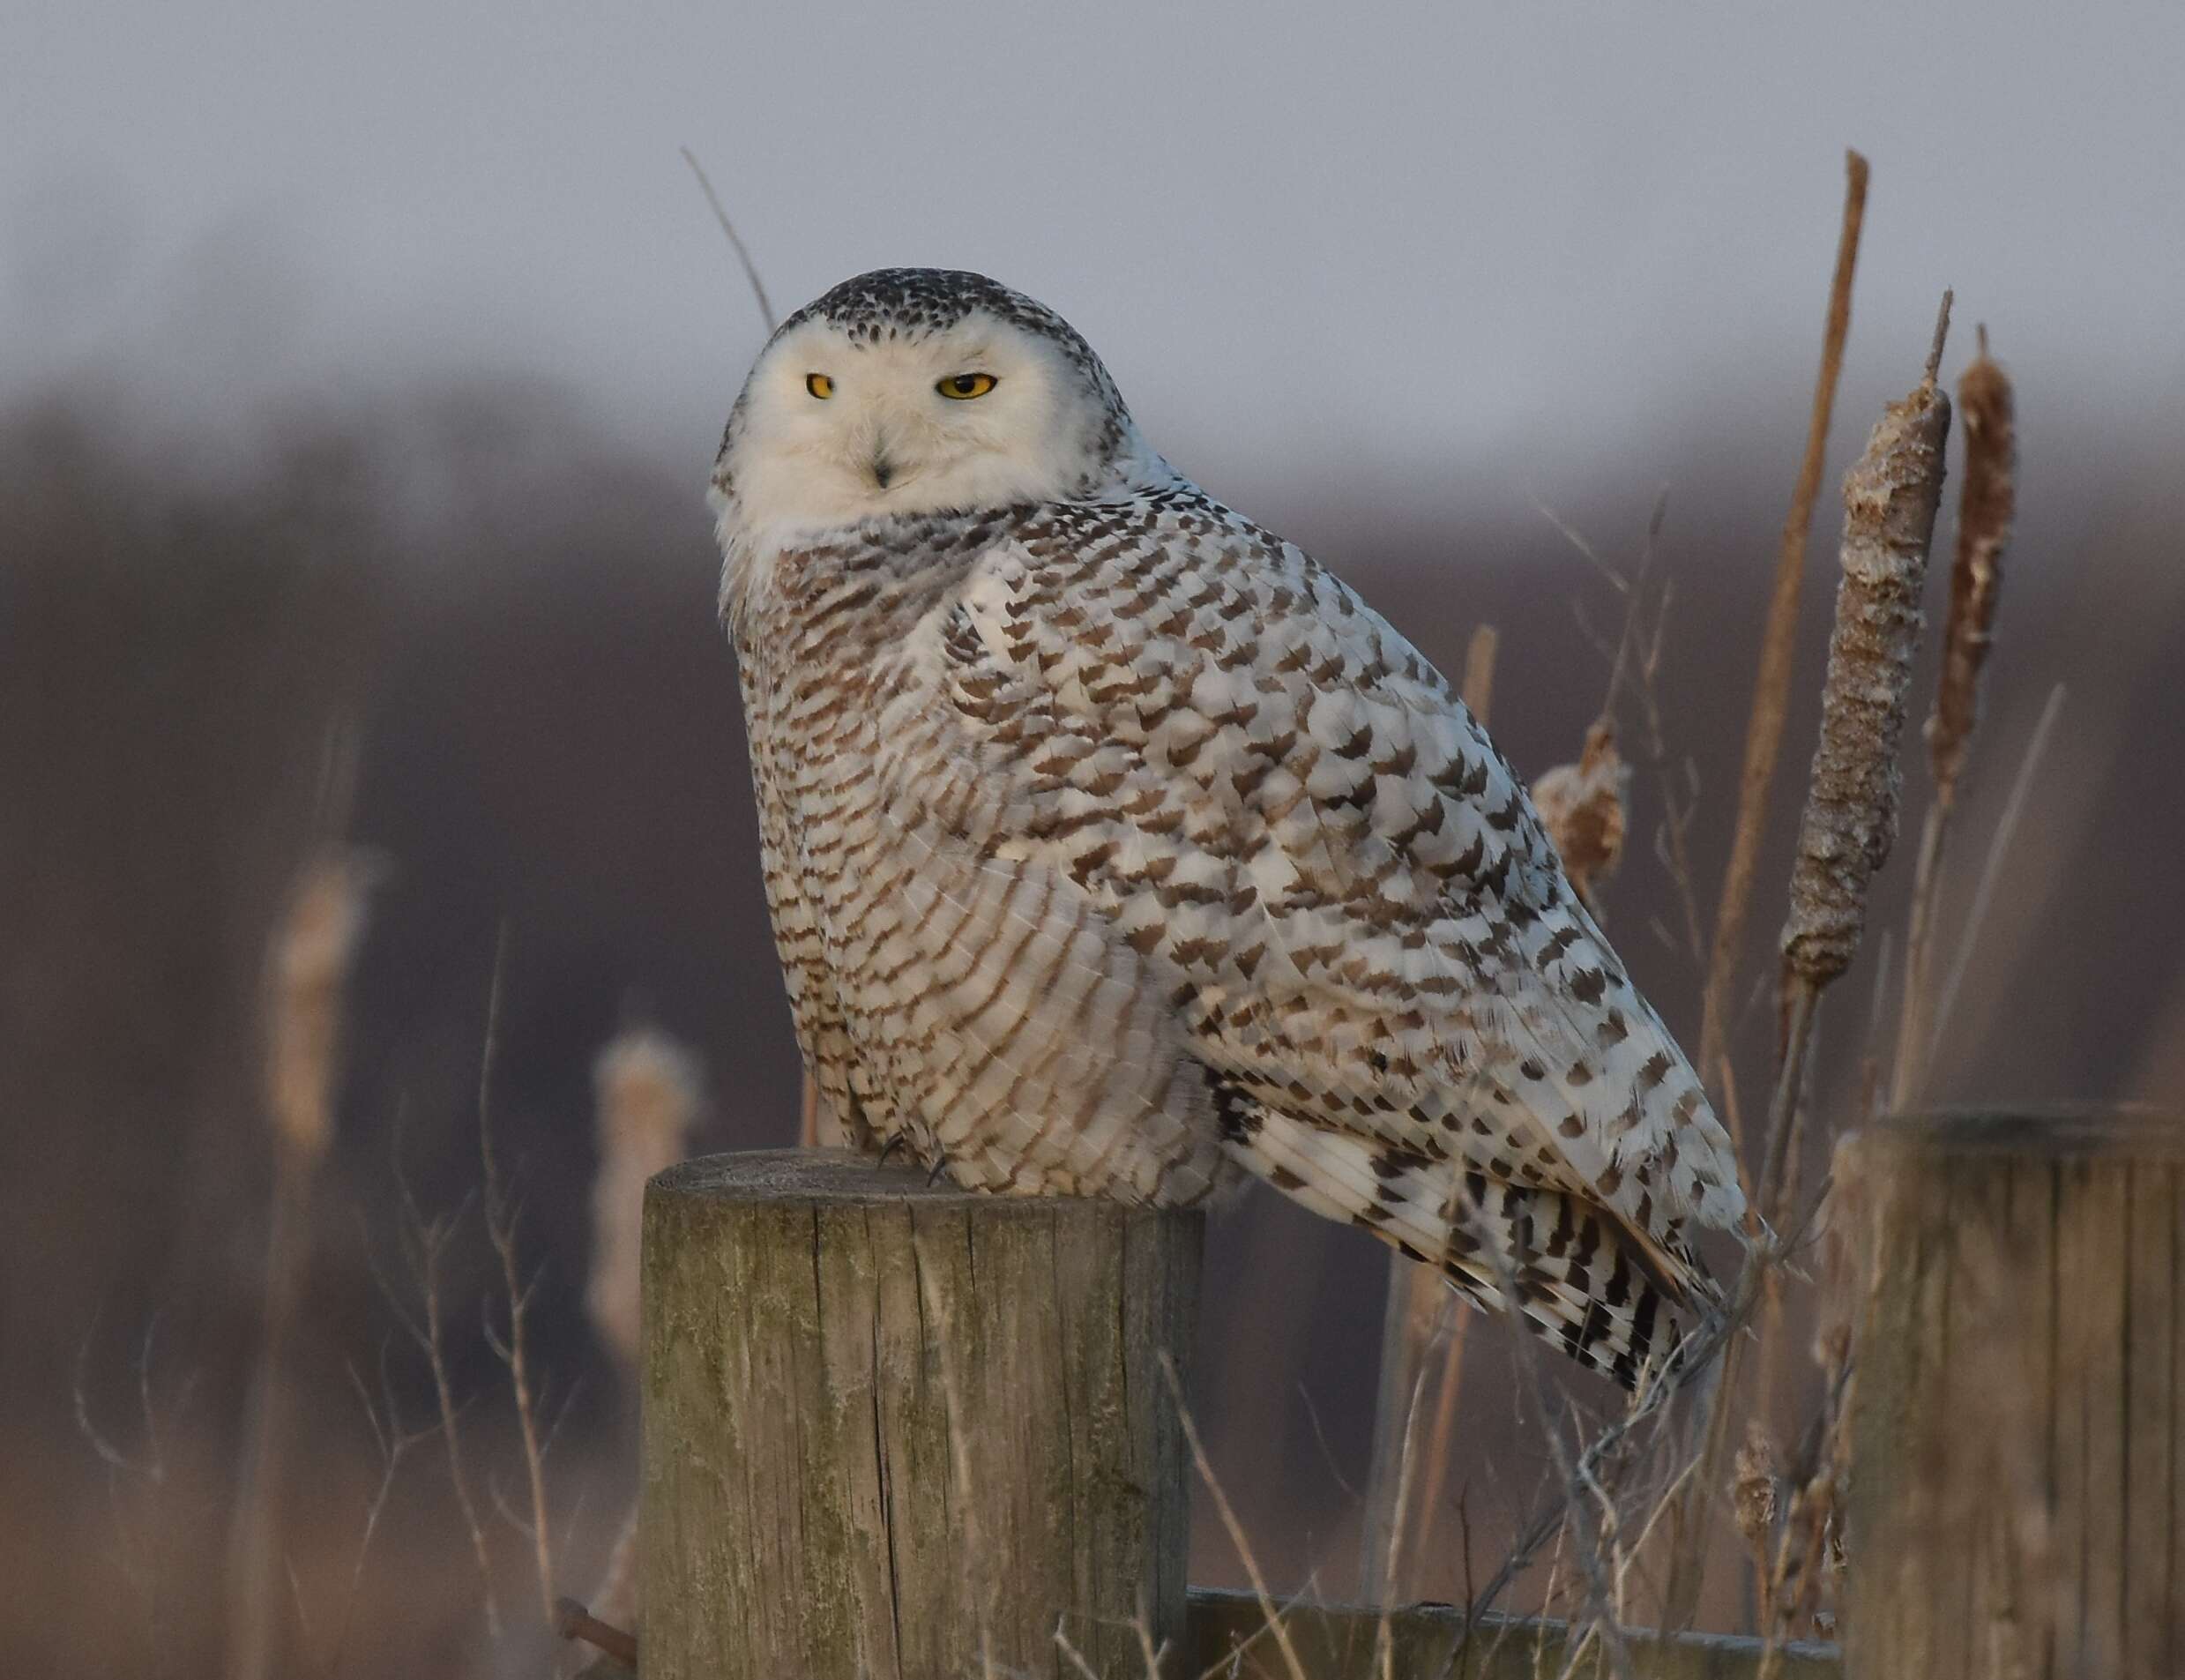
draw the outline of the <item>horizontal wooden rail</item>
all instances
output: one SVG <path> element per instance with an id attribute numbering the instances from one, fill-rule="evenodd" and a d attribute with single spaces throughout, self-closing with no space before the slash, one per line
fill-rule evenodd
<path id="1" fill-rule="evenodd" d="M 1561 1674 L 1569 1654 L 1570 1628 L 1562 1621 L 1484 1615 L 1460 1654 L 1465 1618 L 1462 1609 L 1436 1604 L 1394 1609 L 1388 1617 L 1393 1672 L 1401 1680 L 1532 1680 Z M 1286 1662 L 1266 1634 L 1264 1617 L 1250 1594 L 1197 1588 L 1189 1595 L 1188 1659 L 1176 1671 L 1189 1677 L 1209 1673 L 1243 1680 L 1293 1680 Z M 1299 1604 L 1280 1611 L 1308 1680 L 1379 1680 L 1376 1655 L 1383 1617 L 1374 1609 Z M 1751 1680 L 1759 1674 L 1764 1644 L 1756 1639 L 1688 1632 L 1665 1636 L 1641 1629 L 1625 1632 L 1636 1680 Z M 1840 1680 L 1844 1669 L 1836 1646 L 1793 1642 L 1780 1653 L 1780 1680 Z"/>

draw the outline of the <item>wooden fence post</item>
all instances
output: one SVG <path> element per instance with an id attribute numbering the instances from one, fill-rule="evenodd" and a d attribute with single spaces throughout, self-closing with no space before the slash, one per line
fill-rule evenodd
<path id="1" fill-rule="evenodd" d="M 1183 1643 L 1189 1460 L 1159 1355 L 1185 1364 L 1194 1333 L 1203 1219 L 1099 1201 L 974 1196 L 839 1152 L 779 1152 L 700 1159 L 667 1170 L 648 1186 L 645 1214 L 640 1653 L 645 1680 L 930 1680 L 957 1676 L 1075 1674 L 1055 1641 L 1058 1625 L 1099 1675 L 1144 1673 L 1133 1617 L 1146 1617 L 1154 1639 Z"/>
<path id="2" fill-rule="evenodd" d="M 1851 1677 L 2081 1675 L 2157 1680 L 2185 1669 L 2185 1121 L 2137 1112 L 2069 1111 L 1894 1119 L 1847 1139 L 1838 1165 L 1842 1213 L 1863 1256 L 1865 1287 L 1852 1399 L 1845 1655 Z"/>

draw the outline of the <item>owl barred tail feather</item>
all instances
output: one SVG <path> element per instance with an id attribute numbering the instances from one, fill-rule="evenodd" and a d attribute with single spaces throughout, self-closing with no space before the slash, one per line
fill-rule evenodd
<path id="1" fill-rule="evenodd" d="M 1641 1244 L 1600 1206 L 1552 1190 L 1489 1182 L 1482 1174 L 1380 1142 L 1305 1124 L 1260 1105 L 1248 1104 L 1228 1126 L 1234 1159 L 1315 1213 L 1368 1229 L 1414 1261 L 1436 1266 L 1464 1296 L 1484 1310 L 1499 1310 L 1511 1285 L 1526 1328 L 1575 1361 L 1634 1391 L 1652 1370 L 1661 1370 L 1680 1338 L 1674 1310 L 1714 1305 L 1715 1289 L 1695 1263 L 1672 1253 L 1673 1273 L 1645 1257 Z"/>

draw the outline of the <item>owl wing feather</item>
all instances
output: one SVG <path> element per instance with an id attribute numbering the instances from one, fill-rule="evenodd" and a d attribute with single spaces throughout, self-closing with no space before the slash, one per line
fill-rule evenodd
<path id="1" fill-rule="evenodd" d="M 1047 509 L 970 569 L 941 620 L 923 673 L 954 721 L 947 757 L 981 791 L 983 855 L 1049 870 L 1094 903 L 1189 1029 L 1192 1051 L 1225 1085 L 1239 1158 L 1295 1194 L 1306 1172 L 1355 1220 L 1423 1246 L 1484 1205 L 1516 1197 L 1526 1228 L 1510 1236 L 1530 1274 L 1554 1258 L 1551 1231 L 1598 1214 L 1630 1265 L 1676 1304 L 1707 1287 L 1688 1243 L 1689 1227 L 1733 1227 L 1744 1211 L 1730 1145 L 1689 1066 L 1573 892 L 1520 781 L 1440 676 L 1403 638 L 1309 556 L 1193 492 L 1132 511 Z"/>

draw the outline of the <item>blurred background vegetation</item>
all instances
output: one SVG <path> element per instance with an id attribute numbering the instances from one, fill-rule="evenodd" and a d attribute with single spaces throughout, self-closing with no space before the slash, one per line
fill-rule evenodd
<path id="1" fill-rule="evenodd" d="M 779 1144 L 794 1135 L 798 1069 L 760 893 L 733 662 L 712 620 L 717 564 L 700 491 L 720 419 L 759 332 L 673 146 L 718 141 L 717 174 L 786 307 L 854 269 L 898 259 L 991 266 L 1075 317 L 1114 364 L 1164 451 L 1223 497 L 1306 545 L 1453 673 L 1475 625 L 1501 634 L 1495 734 L 1528 775 L 1577 756 L 1624 604 L 1555 519 L 1627 571 L 1665 494 L 1657 573 L 1674 581 L 1660 683 L 1675 773 L 1699 790 L 1691 840 L 1704 906 L 1729 847 L 1733 794 L 1770 568 L 1805 420 L 1842 144 L 1873 153 L 1878 205 L 1828 482 L 1917 372 L 1935 294 L 1984 321 L 2018 384 L 2019 529 L 1944 916 L 1947 956 L 2035 718 L 2066 687 L 2057 735 L 1979 930 L 1928 1094 L 1937 1101 L 2185 1095 L 2185 338 L 2165 277 L 2175 273 L 2175 113 L 2154 116 L 2153 36 L 2117 24 L 2029 71 L 2047 26 L 2010 12 L 1979 64 L 2053 89 L 2038 170 L 1998 162 L 1986 108 L 1961 80 L 1922 105 L 1928 71 L 1838 75 L 1856 56 L 1790 27 L 1705 45 L 1696 25 L 1645 38 L 1647 75 L 1618 70 L 1630 19 L 1590 39 L 1503 22 L 1480 41 L 1185 26 L 1176 59 L 1221 89 L 1197 128 L 1168 109 L 1175 65 L 1129 80 L 1119 157 L 1091 130 L 1048 148 L 1081 215 L 1026 184 L 1041 148 L 935 129 L 930 40 L 750 20 L 786 90 L 736 60 L 735 104 L 705 85 L 718 24 L 638 29 L 624 76 L 548 31 L 541 63 L 486 21 L 450 23 L 449 91 L 413 80 L 353 134 L 300 108 L 329 94 L 317 37 L 209 8 L 174 155 L 233 180 L 224 200 L 193 176 L 177 212 L 101 112 L 160 76 L 156 41 L 37 12 L 25 63 L 42 63 L 86 113 L 63 122 L 53 94 L 11 101 L 7 381 L 0 394 L 0 1663 L 11 1674 L 217 1671 L 223 1563 L 265 1302 L 276 1157 L 265 1097 L 269 950 L 306 860 L 331 837 L 379 866 L 347 990 L 331 1150 L 289 1256 L 302 1306 L 289 1345 L 303 1445 L 275 1496 L 293 1578 L 302 1671 L 485 1671 L 479 1585 L 440 1447 L 410 1454 L 372 1550 L 355 1564 L 382 1465 L 353 1375 L 418 1427 L 435 1413 L 375 1266 L 396 1280 L 401 1182 L 428 1212 L 466 1210 L 449 1251 L 450 1375 L 478 1447 L 482 1500 L 526 1508 L 502 1366 L 478 1324 L 500 1287 L 477 1202 L 476 1100 L 496 930 L 506 927 L 495 1136 L 518 1205 L 548 1416 L 556 1535 L 573 1588 L 606 1567 L 630 1494 L 630 1397 L 585 1310 L 597 1150 L 593 1060 L 618 1033 L 654 1026 L 690 1049 L 708 1094 L 693 1149 Z M 1280 1580 L 1348 1588 L 1380 1333 L 1383 1251 L 1257 1194 L 1215 1220 L 1197 1405 L 1239 1512 Z M 1678 919 L 1653 837 L 1662 817 L 1651 776 L 1633 782 L 1632 846 L 1604 899 L 1611 932 L 1674 1028 L 1697 1037 L 1700 974 L 1654 928 Z M 1495 1377 L 1506 1355 L 1475 1352 L 1447 1502 L 1462 1496 L 1480 1563 L 1533 1494 L 1539 1447 Z M 1745 972 L 1768 982 L 1833 586 L 1832 497 L 1815 536 L 1796 709 Z M 1852 1102 L 1874 964 L 1833 997 L 1820 1052 L 1822 1111 Z M 1325 58 L 1344 97 L 1275 141 L 1257 171 L 1228 116 L 1271 122 Z M 1127 19 L 1047 25 L 1040 48 L 1110 72 L 1129 60 Z M 906 203 L 891 116 L 977 190 Z M 1010 79 L 989 113 L 1005 133 L 1040 107 L 1041 86 L 1073 110 L 1098 90 Z M 521 1604 L 530 1543 L 488 1509 L 503 1602 Z M 1775 1028 L 1764 988 L 1737 1016 L 1741 1065 L 1764 1069 Z M 1175 157 L 1159 221 L 1117 184 L 1152 155 Z M 398 131 L 482 134 L 444 179 Z M 1024 42 L 982 34 L 958 67 L 974 87 Z M 1902 937 L 1908 849 L 1883 877 L 1876 922 Z M 1418 1569 L 1416 1589 L 1462 1595 L 1456 1542 Z M 1921 47 L 1947 60 L 1959 13 L 1921 19 Z M 1459 163 L 1423 180 L 1418 131 L 1445 140 Z M 677 90 L 637 140 L 630 115 L 657 83 Z M 798 93 L 829 89 L 801 161 Z M 1195 1578 L 1235 1579 L 1209 1527 Z M 1434 65 L 1486 103 L 1469 114 L 1429 84 Z M 280 161 L 284 136 L 313 167 L 323 198 Z M 1511 89 L 1495 90 L 1493 56 L 1522 44 Z M 328 36 L 383 66 L 400 47 Z M 570 90 L 614 89 L 612 123 Z"/>

